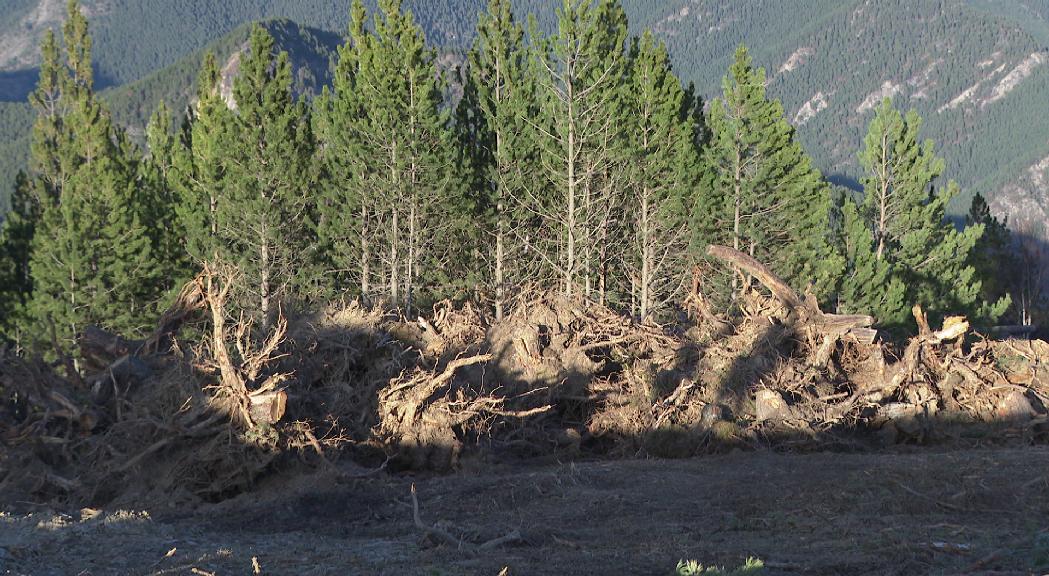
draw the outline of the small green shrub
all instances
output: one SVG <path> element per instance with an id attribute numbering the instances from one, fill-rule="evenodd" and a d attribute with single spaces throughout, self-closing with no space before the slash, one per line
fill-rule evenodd
<path id="1" fill-rule="evenodd" d="M 752 558 L 748 558 L 744 564 L 738 568 L 730 570 L 720 567 L 712 566 L 706 567 L 694 560 L 684 561 L 679 561 L 673 576 L 755 576 L 764 572 L 764 564 L 760 559 Z"/>

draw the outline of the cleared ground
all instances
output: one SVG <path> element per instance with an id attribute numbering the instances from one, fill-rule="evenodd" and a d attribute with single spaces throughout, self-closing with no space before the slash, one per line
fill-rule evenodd
<path id="1" fill-rule="evenodd" d="M 191 511 L 165 509 L 81 511 L 65 515 L 43 510 L 0 516 L 0 573 L 41 575 L 176 574 L 202 575 L 453 574 L 562 574 L 672 574 L 680 558 L 735 567 L 751 556 L 765 561 L 767 574 L 1040 574 L 1049 569 L 1049 448 L 938 450 L 928 448 L 865 454 L 780 454 L 751 452 L 684 460 L 595 461 L 570 464 L 465 464 L 465 470 L 448 476 L 375 476 L 348 480 L 359 468 L 268 482 L 253 493 Z M 520 530 L 522 540 L 480 552 L 460 550 L 426 536 L 413 522 L 410 489 L 416 484 L 422 521 L 477 543 Z"/>

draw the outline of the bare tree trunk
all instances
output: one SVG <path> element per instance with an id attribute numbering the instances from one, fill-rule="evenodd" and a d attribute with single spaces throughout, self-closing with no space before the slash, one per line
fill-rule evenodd
<path id="1" fill-rule="evenodd" d="M 882 260 L 885 248 L 887 232 L 888 216 L 888 200 L 889 190 L 888 161 L 887 154 L 888 136 L 886 133 L 882 139 L 881 179 L 879 205 L 879 220 L 877 233 L 878 237 L 877 260 Z"/>
<path id="2" fill-rule="evenodd" d="M 217 215 L 216 217 L 217 209 L 217 199 L 214 194 L 210 194 L 210 199 L 209 197 L 210 205 L 210 220 L 211 218 L 210 227 L 211 233 L 213 237 L 217 236 L 218 232 Z"/>
<path id="3" fill-rule="evenodd" d="M 418 175 L 417 159 L 414 150 L 410 149 L 412 154 L 410 164 L 408 181 L 411 187 L 409 192 L 411 200 L 410 200 L 408 229 L 408 249 L 405 279 L 405 305 L 406 313 L 410 316 L 412 311 L 413 301 L 413 285 L 418 255 L 417 234 L 417 221 L 419 206 L 419 187 L 417 183 Z M 409 121 L 410 137 L 412 142 L 416 142 L 416 119 L 415 115 L 416 105 L 414 76 L 409 83 L 409 102 L 410 110 Z"/>
<path id="4" fill-rule="evenodd" d="M 369 218 L 367 204 L 362 202 L 361 213 L 361 277 L 360 284 L 361 296 L 366 300 L 370 291 L 370 268 L 369 264 L 370 258 L 370 250 L 368 236 L 369 232 L 368 227 Z"/>
<path id="5" fill-rule="evenodd" d="M 583 213 L 581 234 L 583 258 L 581 269 L 584 281 L 584 295 L 587 300 L 591 299 L 592 289 L 594 241 L 594 236 L 592 228 L 593 202 L 594 192 L 589 185 L 585 189 Z"/>
<path id="6" fill-rule="evenodd" d="M 496 252 L 495 261 L 495 312 L 496 320 L 502 320 L 504 316 L 505 283 L 504 270 L 505 248 L 504 244 L 506 227 L 505 202 L 506 195 L 505 184 L 502 178 L 503 146 L 502 125 L 495 132 L 495 157 L 497 206 Z M 503 95 L 502 60 L 501 56 L 495 60 L 495 98 L 497 105 L 503 106 Z"/>
<path id="7" fill-rule="evenodd" d="M 640 314 L 639 290 L 638 281 L 632 274 L 630 279 L 631 295 L 631 316 L 635 318 L 640 318 Z"/>
<path id="8" fill-rule="evenodd" d="M 399 264 L 398 246 L 399 242 L 399 210 L 394 206 L 392 213 L 392 224 L 390 233 L 391 239 L 390 243 L 389 284 L 390 296 L 393 302 L 397 303 L 399 299 L 399 276 L 398 272 Z"/>
<path id="9" fill-rule="evenodd" d="M 408 253 L 406 261 L 405 288 L 405 303 L 406 313 L 410 316 L 412 312 L 413 300 L 414 276 L 416 272 L 416 260 L 418 255 L 417 240 L 417 218 L 418 212 L 415 204 L 413 201 L 409 211 Z"/>
<path id="10" fill-rule="evenodd" d="M 734 182 L 734 209 L 733 232 L 733 249 L 739 251 L 741 247 L 741 236 L 742 230 L 741 221 L 742 217 L 741 208 L 742 199 L 741 178 L 742 180 L 741 167 L 742 160 L 740 147 L 737 143 Z M 732 281 L 732 292 L 733 298 L 737 297 L 742 287 L 740 282 L 741 272 L 737 269 Z"/>
<path id="11" fill-rule="evenodd" d="M 271 280 L 270 262 L 271 256 L 266 224 L 263 222 L 260 234 L 260 285 L 259 287 L 261 299 L 260 306 L 264 327 L 269 325 L 270 314 Z"/>
<path id="12" fill-rule="evenodd" d="M 571 297 L 573 293 L 576 243 L 576 177 L 575 173 L 576 163 L 573 87 L 572 81 L 569 76 L 568 87 L 568 117 L 567 182 L 568 203 L 567 212 L 567 250 L 564 275 L 565 286 L 564 291 L 566 297 Z"/>
<path id="13" fill-rule="evenodd" d="M 500 211 L 500 216 L 497 226 L 496 249 L 495 278 L 496 287 L 495 290 L 495 310 L 496 320 L 502 320 L 504 316 L 505 281 L 504 274 L 504 233 L 505 221 L 502 215 L 503 205 L 501 201 L 496 208 Z"/>
<path id="14" fill-rule="evenodd" d="M 645 186 L 642 193 L 641 214 L 641 234 L 642 250 L 641 257 L 642 261 L 640 285 L 639 317 L 643 322 L 649 314 L 651 303 L 651 280 L 652 268 L 651 233 L 649 188 Z"/>

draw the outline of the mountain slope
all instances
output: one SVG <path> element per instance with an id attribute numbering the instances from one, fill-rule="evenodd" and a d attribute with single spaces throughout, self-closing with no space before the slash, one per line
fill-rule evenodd
<path id="1" fill-rule="evenodd" d="M 1049 28 L 1039 18 L 1020 18 L 1032 10 L 1044 10 L 1048 2 L 932 0 L 861 0 L 795 3 L 796 10 L 786 11 L 775 0 L 758 0 L 728 7 L 714 0 L 674 0 L 648 14 L 646 23 L 665 37 L 679 71 L 696 81 L 702 93 L 715 95 L 731 46 L 744 41 L 751 47 L 757 62 L 768 68 L 770 93 L 781 99 L 801 138 L 827 175 L 848 183 L 857 177 L 856 153 L 875 104 L 885 96 L 893 96 L 899 106 L 916 108 L 926 120 L 926 136 L 935 140 L 948 162 L 947 175 L 959 181 L 965 192 L 953 209 L 962 213 L 976 190 L 991 196 L 1049 153 L 1049 115 L 1043 114 L 1045 94 L 1049 93 Z"/>
<path id="2" fill-rule="evenodd" d="M 999 208 L 1046 204 L 1042 178 L 1030 178 L 1030 169 L 1049 156 L 1049 116 L 1043 113 L 1049 86 L 1049 0 L 810 0 L 785 4 L 778 0 L 753 0 L 729 3 L 718 0 L 623 0 L 635 31 L 651 27 L 667 44 L 679 74 L 695 82 L 704 96 L 715 97 L 735 46 L 747 42 L 757 62 L 768 69 L 770 94 L 781 99 L 801 138 L 825 174 L 842 183 L 854 182 L 858 174 L 855 156 L 873 105 L 883 96 L 894 96 L 900 106 L 916 108 L 926 119 L 926 136 L 934 139 L 948 163 L 947 175 L 962 184 L 964 195 L 953 208 L 960 214 L 973 193 L 980 190 Z M 224 58 L 243 35 L 239 23 L 262 16 L 287 16 L 308 27 L 310 39 L 296 32 L 279 41 L 283 47 L 319 54 L 328 50 L 346 25 L 349 1 L 228 0 L 220 3 L 183 0 L 83 0 L 92 18 L 99 72 L 105 82 L 124 85 L 105 94 L 118 118 L 139 129 L 161 96 L 179 109 L 189 95 L 201 48 L 210 40 Z M 414 10 L 432 42 L 451 47 L 466 46 L 484 0 L 408 0 L 405 5 Z M 54 19 L 61 0 L 8 0 L 14 7 L 0 17 L 0 41 L 37 32 Z M 33 73 L 12 64 L 10 53 L 20 42 L 0 42 L 0 77 L 6 74 L 8 90 Z M 552 27 L 555 1 L 519 0 L 515 5 L 519 14 L 537 13 L 542 27 Z M 315 85 L 327 73 L 318 54 L 309 69 Z M 0 114 L 0 127 L 9 142 L 17 135 Z M 1033 200 L 1022 203 L 1012 198 L 1021 190 Z"/>
<path id="3" fill-rule="evenodd" d="M 150 117 L 161 100 L 165 101 L 170 109 L 179 113 L 189 105 L 195 92 L 197 78 L 205 52 L 212 51 L 222 66 L 224 75 L 230 79 L 235 72 L 240 52 L 246 48 L 251 25 L 245 24 L 176 63 L 134 82 L 102 91 L 100 95 L 108 106 L 118 124 L 127 128 L 132 137 L 141 140 Z M 295 88 L 300 94 L 313 95 L 330 82 L 330 58 L 343 39 L 334 33 L 302 26 L 289 20 L 280 19 L 262 23 L 273 35 L 279 49 L 288 51 L 295 73 Z M 18 170 L 24 168 L 28 157 L 32 112 L 27 102 L 0 102 L 0 210 L 1 214 L 6 207 L 6 200 Z"/>
<path id="4" fill-rule="evenodd" d="M 186 0 L 82 0 L 82 5 L 91 22 L 95 63 L 99 88 L 125 84 L 172 65 L 247 22 L 266 19 L 289 19 L 307 27 L 342 34 L 348 27 L 350 0 L 232 0 L 210 1 Z M 19 100 L 32 89 L 35 78 L 33 70 L 39 59 L 37 47 L 44 30 L 58 26 L 64 17 L 65 0 L 3 0 L 11 5 L 0 14 L 0 87 L 0 99 Z M 430 41 L 442 46 L 459 47 L 470 40 L 476 20 L 477 10 L 484 5 L 483 0 L 411 0 L 405 3 L 416 14 Z M 376 0 L 366 0 L 365 5 L 371 10 L 376 6 Z"/>

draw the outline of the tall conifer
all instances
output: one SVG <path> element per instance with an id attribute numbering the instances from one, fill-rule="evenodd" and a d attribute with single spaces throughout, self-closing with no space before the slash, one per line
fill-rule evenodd
<path id="1" fill-rule="evenodd" d="M 874 259 L 890 267 L 889 281 L 906 287 L 904 297 L 895 311 L 885 310 L 880 319 L 885 323 L 909 328 L 908 309 L 915 303 L 939 314 L 963 312 L 989 319 L 1000 317 L 1009 303 L 1006 299 L 987 305 L 980 300 L 981 284 L 969 262 L 969 255 L 984 232 L 983 224 L 978 224 L 959 231 L 945 219 L 947 205 L 959 192 L 954 181 L 937 188 L 936 182 L 943 172 L 945 162 L 935 155 L 932 141 L 919 141 L 921 118 L 913 110 L 905 116 L 895 109 L 889 99 L 884 99 L 872 120 L 859 157 L 865 172 L 863 180 L 864 197 L 860 212 L 866 231 L 856 227 L 853 238 L 870 233 Z M 886 290 L 887 284 L 845 277 L 841 292 L 845 306 L 858 310 L 862 305 L 882 298 L 876 293 Z"/>
<path id="2" fill-rule="evenodd" d="M 680 294 L 689 238 L 687 217 L 688 201 L 696 184 L 695 178 L 698 161 L 695 134 L 696 129 L 689 105 L 690 97 L 672 72 L 666 49 L 647 30 L 634 45 L 628 94 L 630 126 L 626 141 L 630 146 L 630 196 L 626 213 L 630 217 L 633 241 L 628 252 L 627 264 L 634 279 L 638 316 L 643 320 Z"/>
<path id="3" fill-rule="evenodd" d="M 324 245 L 358 247 L 346 254 L 358 254 L 355 265 L 363 291 L 385 295 L 410 309 L 421 289 L 456 282 L 456 275 L 441 276 L 466 246 L 461 237 L 473 208 L 456 183 L 449 116 L 443 105 L 445 83 L 436 66 L 436 53 L 426 45 L 422 32 L 410 12 L 403 10 L 401 0 L 381 0 L 372 33 L 365 29 L 365 12 L 360 1 L 354 2 L 349 42 L 340 52 L 335 89 L 320 112 L 324 117 L 318 123 L 329 171 L 334 175 L 356 173 L 352 179 L 336 185 L 321 205 Z M 359 219 L 357 225 L 348 224 L 350 219 Z"/>
<path id="4" fill-rule="evenodd" d="M 540 110 L 534 123 L 548 192 L 531 204 L 544 221 L 537 247 L 554 276 L 560 279 L 561 292 L 568 296 L 581 293 L 605 295 L 603 265 L 609 263 L 608 241 L 616 236 L 609 233 L 614 217 L 617 181 L 621 186 L 625 146 L 622 137 L 624 127 L 627 29 L 625 16 L 617 0 L 602 0 L 595 4 L 587 0 L 564 0 L 558 11 L 558 29 L 556 34 L 540 42 L 534 56 L 534 64 L 539 76 L 537 97 Z"/>
<path id="5" fill-rule="evenodd" d="M 87 324 L 97 324 L 133 335 L 147 327 L 165 280 L 158 273 L 147 225 L 143 220 L 143 195 L 136 190 L 136 154 L 123 133 L 113 127 L 108 113 L 94 95 L 91 62 L 91 44 L 86 21 L 76 0 L 69 0 L 67 21 L 64 26 L 65 62 L 60 62 L 54 38 L 49 35 L 44 40 L 40 85 L 31 99 L 37 112 L 31 163 L 37 183 L 35 190 L 41 210 L 33 241 L 31 265 L 34 290 L 29 310 L 33 332 L 43 339 L 53 325 L 60 346 L 71 347 L 71 341 Z"/>
<path id="6" fill-rule="evenodd" d="M 527 236 L 530 215 L 525 207 L 531 180 L 535 175 L 536 150 L 528 122 L 534 115 L 534 88 L 528 74 L 528 49 L 524 42 L 524 29 L 515 21 L 510 0 L 489 0 L 487 11 L 480 16 L 475 43 L 469 55 L 467 73 L 464 79 L 465 93 L 460 103 L 459 122 L 462 146 L 474 164 L 477 178 L 473 185 L 479 188 L 487 218 L 486 235 L 481 250 L 489 264 L 496 316 L 501 319 L 505 311 L 509 289 L 520 284 L 532 275 L 534 266 L 528 257 L 523 238 Z"/>
<path id="7" fill-rule="evenodd" d="M 161 276 L 170 280 L 173 287 L 180 286 L 192 273 L 194 267 L 184 247 L 186 232 L 181 225 L 177 213 L 180 199 L 175 191 L 176 173 L 174 168 L 177 146 L 177 136 L 171 128 L 171 113 L 163 100 L 154 112 L 147 126 L 146 137 L 149 154 L 139 165 L 138 191 L 143 195 L 144 220 L 150 224 L 149 229 L 153 249 Z"/>
<path id="8" fill-rule="evenodd" d="M 724 243 L 769 264 L 773 270 L 795 285 L 816 284 L 820 292 L 825 292 L 840 271 L 840 261 L 834 258 L 829 240 L 830 190 L 808 156 L 794 138 L 794 128 L 786 121 L 780 102 L 767 98 L 764 68 L 755 69 L 746 47 L 740 46 L 728 74 L 723 81 L 723 97 L 711 103 L 709 118 L 711 139 L 704 158 L 711 172 L 702 188 L 696 214 L 699 236 L 705 242 Z"/>
<path id="9" fill-rule="evenodd" d="M 312 185 L 315 180 L 314 145 L 308 109 L 293 93 L 291 67 L 287 52 L 277 53 L 272 36 L 259 24 L 252 29 L 249 52 L 242 59 L 233 90 L 236 109 L 230 119 L 227 146 L 223 155 L 222 198 L 217 200 L 215 211 L 216 233 L 226 258 L 241 269 L 247 300 L 266 322 L 277 312 L 277 306 L 283 301 L 301 296 L 299 289 L 311 280 Z"/>
<path id="10" fill-rule="evenodd" d="M 177 199 L 176 212 L 183 239 L 184 251 L 196 265 L 226 255 L 218 235 L 218 206 L 224 199 L 227 169 L 225 165 L 232 115 L 220 91 L 221 78 L 214 54 L 209 52 L 205 55 L 202 67 L 198 76 L 196 101 L 181 129 L 179 138 L 172 144 L 171 184 Z"/>
<path id="11" fill-rule="evenodd" d="M 17 176 L 9 210 L 0 222 L 0 341 L 5 337 L 17 342 L 21 340 L 18 327 L 26 323 L 26 306 L 32 294 L 32 280 L 29 267 L 32 243 L 37 219 L 39 218 L 39 205 L 32 193 L 31 183 L 24 172 L 20 172 Z"/>

